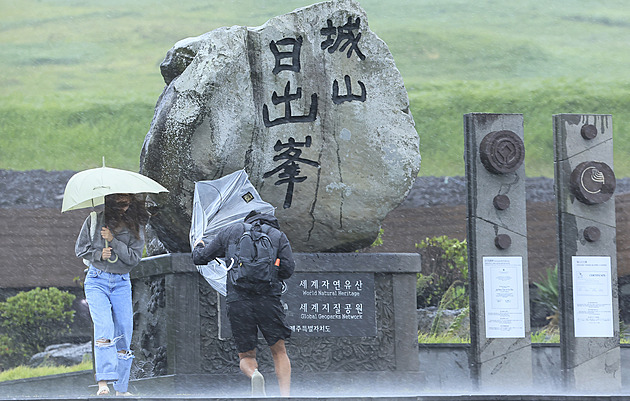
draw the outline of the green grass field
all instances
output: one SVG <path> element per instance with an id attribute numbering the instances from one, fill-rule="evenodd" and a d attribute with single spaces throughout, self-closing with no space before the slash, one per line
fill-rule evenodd
<path id="1" fill-rule="evenodd" d="M 584 0 L 499 2 L 495 0 L 364 0 L 359 2 L 368 14 L 370 28 L 387 43 L 405 80 L 420 141 L 423 160 L 420 175 L 464 175 L 462 115 L 470 112 L 523 113 L 525 125 L 526 169 L 528 176 L 553 176 L 552 114 L 562 113 L 613 114 L 616 174 L 621 177 L 630 175 L 630 115 L 630 78 L 626 70 L 630 60 L 630 10 L 624 0 L 598 1 Z M 142 142 L 151 122 L 154 106 L 164 86 L 158 67 L 168 49 L 179 40 L 225 26 L 238 25 L 259 26 L 272 17 L 312 3 L 306 0 L 183 0 L 181 6 L 169 1 L 76 0 L 0 0 L 0 155 L 0 169 L 77 170 L 99 166 L 105 154 L 108 166 L 137 170 Z"/>

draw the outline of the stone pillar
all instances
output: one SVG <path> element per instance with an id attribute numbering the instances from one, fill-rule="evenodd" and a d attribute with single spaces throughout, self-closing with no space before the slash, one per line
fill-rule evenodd
<path id="1" fill-rule="evenodd" d="M 199 288 L 199 273 L 194 269 L 189 269 L 192 264 L 190 254 L 171 254 L 166 257 L 155 257 L 145 258 L 132 272 L 134 312 L 134 330 L 133 341 L 136 352 L 135 377 L 182 374 L 198 374 L 201 364 Z"/>
<path id="2" fill-rule="evenodd" d="M 614 192 L 616 184 L 613 168 L 612 116 L 608 115 L 588 115 L 563 114 L 554 116 L 555 171 L 558 226 L 558 263 L 561 348 L 561 361 L 564 383 L 567 389 L 616 391 L 621 387 L 616 248 L 616 228 Z"/>
<path id="3" fill-rule="evenodd" d="M 510 388 L 529 388 L 532 383 L 532 367 L 528 283 L 526 209 L 523 132 L 523 119 L 521 114 L 491 114 L 473 113 L 464 115 L 468 214 L 467 231 L 470 284 L 471 346 L 469 358 L 474 385 L 486 389 L 506 389 L 506 383 L 510 383 Z"/>

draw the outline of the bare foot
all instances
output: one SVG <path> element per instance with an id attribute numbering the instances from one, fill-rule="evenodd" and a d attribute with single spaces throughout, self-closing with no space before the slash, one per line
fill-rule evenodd
<path id="1" fill-rule="evenodd" d="M 99 396 L 105 396 L 109 395 L 110 391 L 107 385 L 101 386 L 100 384 L 96 395 Z"/>

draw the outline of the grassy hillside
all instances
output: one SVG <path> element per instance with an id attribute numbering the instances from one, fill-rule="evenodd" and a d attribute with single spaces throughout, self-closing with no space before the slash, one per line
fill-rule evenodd
<path id="1" fill-rule="evenodd" d="M 630 176 L 630 163 L 625 156 L 630 153 L 630 80 L 626 71 L 630 58 L 630 10 L 624 0 L 604 2 L 583 0 L 502 2 L 495 0 L 364 0 L 360 2 L 368 14 L 370 28 L 387 42 L 406 83 L 421 144 L 423 163 L 420 175 L 464 175 L 462 115 L 470 112 L 523 113 L 525 122 L 526 168 L 528 176 L 553 176 L 552 114 L 561 113 L 597 113 L 614 115 L 615 169 L 618 176 Z M 99 166 L 103 154 L 110 166 L 137 170 L 141 145 L 150 123 L 154 106 L 164 86 L 158 67 L 168 49 L 180 39 L 201 34 L 221 26 L 242 25 L 259 26 L 269 18 L 312 3 L 307 0 L 184 0 L 180 6 L 170 1 L 76 0 L 61 2 L 53 0 L 0 0 L 0 157 L 0 169 L 81 169 Z"/>

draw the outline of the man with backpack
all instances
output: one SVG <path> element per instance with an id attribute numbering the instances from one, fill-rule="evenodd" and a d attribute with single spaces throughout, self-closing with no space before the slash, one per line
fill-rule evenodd
<path id="1" fill-rule="evenodd" d="M 199 241 L 195 246 L 192 253 L 194 265 L 203 265 L 216 258 L 224 258 L 228 269 L 226 303 L 233 336 L 237 346 L 241 371 L 251 379 L 253 396 L 265 396 L 264 378 L 257 368 L 256 351 L 258 329 L 259 328 L 271 350 L 281 395 L 290 396 L 291 374 L 291 365 L 285 347 L 285 340 L 290 337 L 291 331 L 286 322 L 284 308 L 280 301 L 283 285 L 282 280 L 287 279 L 293 274 L 295 264 L 290 244 L 285 234 L 280 231 L 277 219 L 272 215 L 252 211 L 245 218 L 243 223 L 235 223 L 225 228 L 207 242 Z"/>

